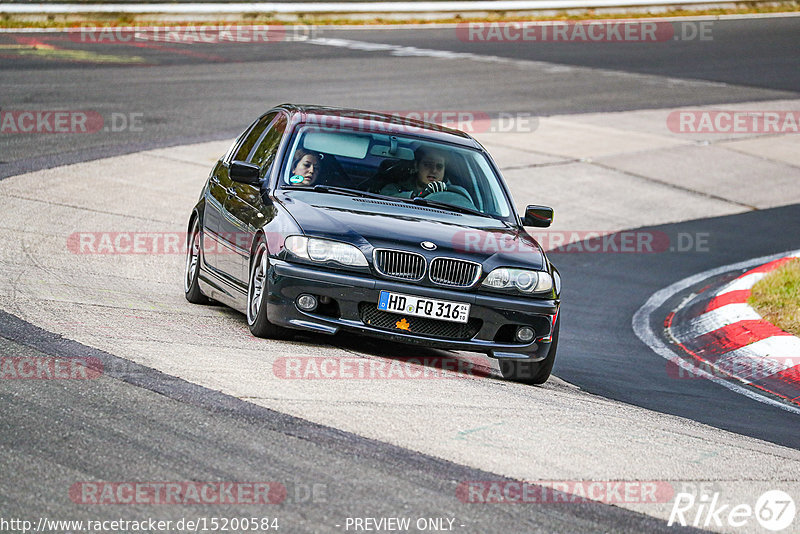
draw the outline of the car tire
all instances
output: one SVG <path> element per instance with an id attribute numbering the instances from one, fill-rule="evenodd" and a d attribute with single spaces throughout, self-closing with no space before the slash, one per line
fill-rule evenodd
<path id="1" fill-rule="evenodd" d="M 250 260 L 250 272 L 248 282 L 247 307 L 246 313 L 248 326 L 252 334 L 256 337 L 278 339 L 288 337 L 292 331 L 269 322 L 266 301 L 268 293 L 268 282 L 269 262 L 267 246 L 263 240 L 258 240 Z"/>
<path id="2" fill-rule="evenodd" d="M 500 361 L 500 368 L 502 376 L 506 379 L 526 384 L 535 385 L 540 385 L 545 383 L 550 377 L 556 356 L 560 327 L 560 316 L 556 321 L 552 341 L 547 357 L 543 360 L 536 362 L 513 360 L 506 359 Z"/>
<path id="3" fill-rule="evenodd" d="M 191 230 L 187 236 L 186 249 L 186 262 L 184 280 L 185 298 L 190 302 L 194 304 L 205 304 L 209 303 L 208 297 L 202 293 L 198 282 L 201 258 L 200 241 L 199 217 L 195 217 Z"/>

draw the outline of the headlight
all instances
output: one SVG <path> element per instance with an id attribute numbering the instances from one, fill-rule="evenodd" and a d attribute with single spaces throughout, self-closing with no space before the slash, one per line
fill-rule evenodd
<path id="1" fill-rule="evenodd" d="M 368 263 L 363 253 L 356 247 L 352 245 L 324 239 L 314 238 L 310 238 L 303 236 L 290 236 L 285 241 L 285 248 L 298 257 L 317 262 L 335 262 L 346 266 L 357 267 L 367 267 Z"/>
<path id="2" fill-rule="evenodd" d="M 483 287 L 502 290 L 507 289 L 515 289 L 523 293 L 528 294 L 552 290 L 553 282 L 551 276 L 546 272 L 521 269 L 507 268 L 497 268 L 490 272 L 482 284 Z"/>

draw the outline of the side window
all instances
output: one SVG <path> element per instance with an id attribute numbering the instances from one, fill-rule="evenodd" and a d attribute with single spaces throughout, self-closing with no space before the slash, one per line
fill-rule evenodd
<path id="1" fill-rule="evenodd" d="M 246 135 L 246 134 L 253 125 L 251 125 L 246 131 L 242 133 L 235 139 L 231 145 L 227 150 L 222 158 L 222 161 L 227 162 L 231 161 L 232 155 L 233 153 L 242 141 Z"/>
<path id="2" fill-rule="evenodd" d="M 285 116 L 279 115 L 264 133 L 259 141 L 258 145 L 251 153 L 247 161 L 259 165 L 262 169 L 272 163 L 287 125 L 287 120 Z"/>
<path id="3" fill-rule="evenodd" d="M 278 112 L 274 112 L 261 117 L 244 137 L 243 141 L 235 151 L 230 161 L 239 160 L 244 162 L 250 153 L 266 127 L 275 117 Z"/>

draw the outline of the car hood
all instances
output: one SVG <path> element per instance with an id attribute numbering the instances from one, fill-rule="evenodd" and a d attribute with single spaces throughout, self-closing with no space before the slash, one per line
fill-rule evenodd
<path id="1" fill-rule="evenodd" d="M 501 266 L 546 269 L 546 261 L 540 245 L 521 228 L 511 228 L 498 220 L 399 202 L 305 191 L 292 191 L 279 198 L 282 203 L 298 223 L 305 235 L 334 239 L 355 244 L 370 258 L 373 248 L 387 248 L 407 250 L 430 256 L 445 256 L 467 259 L 483 263 L 486 269 Z M 435 251 L 427 251 L 420 245 L 424 240 L 436 244 Z"/>

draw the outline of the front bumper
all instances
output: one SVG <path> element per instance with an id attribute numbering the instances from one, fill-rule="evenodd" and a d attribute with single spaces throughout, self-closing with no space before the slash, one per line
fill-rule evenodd
<path id="1" fill-rule="evenodd" d="M 267 310 L 270 321 L 279 326 L 333 334 L 343 330 L 378 338 L 442 349 L 482 352 L 496 358 L 508 358 L 538 361 L 547 357 L 551 344 L 552 329 L 560 302 L 552 299 L 529 299 L 500 295 L 495 296 L 441 288 L 436 288 L 373 278 L 368 275 L 337 272 L 271 258 Z M 470 318 L 481 322 L 477 332 L 468 339 L 454 339 L 373 326 L 363 321 L 359 306 L 376 305 L 381 290 L 391 291 L 451 301 L 471 303 Z M 337 303 L 336 313 L 304 312 L 296 307 L 295 300 L 302 293 L 331 298 Z M 504 325 L 506 332 L 513 325 L 534 325 L 537 333 L 534 340 L 526 344 L 498 338 Z M 403 317 L 397 313 L 398 321 Z"/>

